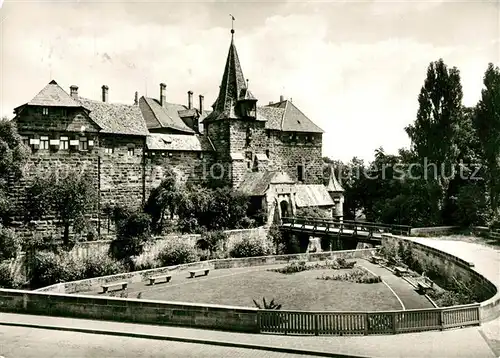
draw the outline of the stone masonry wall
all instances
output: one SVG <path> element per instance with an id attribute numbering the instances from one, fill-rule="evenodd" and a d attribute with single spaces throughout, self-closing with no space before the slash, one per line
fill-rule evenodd
<path id="1" fill-rule="evenodd" d="M 316 139 L 313 143 L 304 139 L 312 134 L 303 134 L 293 141 L 289 140 L 289 135 L 281 133 L 273 135 L 273 143 L 271 155 L 271 161 L 273 166 L 286 171 L 294 181 L 298 181 L 298 172 L 297 167 L 299 164 L 303 165 L 304 180 L 303 184 L 323 184 L 322 142 L 320 135 L 315 135 L 320 139 Z"/>
<path id="2" fill-rule="evenodd" d="M 145 252 L 141 256 L 144 258 L 156 258 L 161 250 L 165 247 L 168 242 L 174 239 L 181 239 L 187 241 L 193 246 L 201 239 L 201 235 L 197 234 L 171 234 L 159 237 L 158 237 L 149 245 L 145 248 Z M 108 252 L 112 240 L 98 240 L 100 241 L 79 242 L 67 254 L 76 258 L 84 259 Z M 225 250 L 230 251 L 236 242 L 247 239 L 256 238 L 260 240 L 267 240 L 267 230 L 263 227 L 258 228 L 235 230 L 229 230 L 225 232 L 228 234 L 228 240 L 225 244 Z"/>
<path id="3" fill-rule="evenodd" d="M 0 289 L 0 311 L 30 314 L 38 314 L 76 318 L 97 319 L 125 322 L 166 325 L 178 325 L 201 328 L 216 329 L 222 329 L 234 331 L 259 333 L 259 328 L 257 318 L 257 309 L 214 305 L 208 305 L 132 299 L 125 299 L 110 297 L 94 297 L 41 292 Z"/>
<path id="4" fill-rule="evenodd" d="M 443 284 L 453 284 L 455 280 L 459 282 L 472 290 L 481 298 L 481 301 L 487 300 L 496 294 L 497 290 L 493 284 L 473 269 L 474 265 L 450 254 L 444 252 L 425 245 L 420 244 L 413 241 L 389 235 L 382 235 L 382 246 L 391 245 L 397 247 L 401 244 L 406 248 L 411 248 L 412 255 L 417 259 L 426 275 L 430 277 L 437 275 Z"/>
<path id="5" fill-rule="evenodd" d="M 100 176 L 101 208 L 108 204 L 118 204 L 138 208 L 142 205 L 145 186 L 143 181 L 144 173 L 143 155 L 145 146 L 145 141 L 144 137 L 105 135 L 101 138 L 100 148 L 98 148 L 100 158 Z M 106 153 L 106 148 L 113 148 L 113 153 Z"/>
<path id="6" fill-rule="evenodd" d="M 145 178 L 146 196 L 146 201 L 149 196 L 153 188 L 159 186 L 164 177 L 166 167 L 169 166 L 173 167 L 182 182 L 196 184 L 202 184 L 209 176 L 210 167 L 214 160 L 214 156 L 212 153 L 200 152 L 170 151 L 168 154 L 164 152 L 157 152 L 153 155 L 151 151 L 146 158 Z"/>

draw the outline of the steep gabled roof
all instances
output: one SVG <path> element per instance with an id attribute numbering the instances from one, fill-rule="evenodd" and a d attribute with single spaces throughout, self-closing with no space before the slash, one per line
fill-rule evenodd
<path id="1" fill-rule="evenodd" d="M 145 120 L 146 124 L 149 129 L 168 128 L 187 133 L 194 133 L 194 131 L 186 125 L 179 115 L 179 111 L 186 111 L 188 107 L 178 104 L 166 103 L 163 107 L 159 101 L 153 98 L 143 97 L 142 96 L 139 101 L 139 107 Z"/>
<path id="2" fill-rule="evenodd" d="M 250 196 L 263 196 L 266 192 L 271 184 L 294 184 L 294 182 L 286 173 L 277 171 L 264 171 L 260 172 L 249 172 L 245 173 L 242 181 L 238 187 L 238 190 Z"/>
<path id="3" fill-rule="evenodd" d="M 131 105 L 111 103 L 96 101 L 79 97 L 79 103 L 84 107 L 90 111 L 89 116 L 94 122 L 101 127 L 101 132 L 106 133 L 129 135 L 134 135 L 145 136 L 149 133 L 139 107 L 136 105 Z"/>
<path id="4" fill-rule="evenodd" d="M 266 124 L 266 128 L 288 132 L 297 132 L 320 133 L 324 133 L 324 131 L 315 124 L 304 114 L 289 100 L 287 100 L 271 104 L 261 108 L 265 108 L 263 111 L 269 115 L 271 112 L 268 108 L 282 109 L 281 121 L 278 125 L 276 117 L 272 121 L 269 117 L 268 120 L 272 122 Z M 275 112 L 275 117 L 279 116 L 279 112 Z"/>
<path id="5" fill-rule="evenodd" d="M 301 184 L 296 186 L 296 193 L 295 200 L 297 207 L 316 207 L 333 206 L 334 203 L 325 186 L 321 184 Z"/>
<path id="6" fill-rule="evenodd" d="M 55 80 L 52 80 L 30 101 L 26 105 L 42 106 L 77 107 L 81 107 L 80 103 L 74 99 L 59 86 Z"/>

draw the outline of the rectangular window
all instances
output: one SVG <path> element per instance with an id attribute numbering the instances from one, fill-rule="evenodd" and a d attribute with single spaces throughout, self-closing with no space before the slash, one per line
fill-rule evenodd
<path id="1" fill-rule="evenodd" d="M 68 116 L 67 115 L 67 110 L 66 108 L 62 108 L 61 111 L 61 115 L 64 117 Z"/>
<path id="2" fill-rule="evenodd" d="M 87 151 L 88 149 L 88 142 L 87 138 L 83 138 L 82 136 L 79 141 L 79 150 L 83 151 Z"/>
<path id="3" fill-rule="evenodd" d="M 305 181 L 304 180 L 304 170 L 303 165 L 298 165 L 297 168 L 297 177 L 299 182 Z"/>
<path id="4" fill-rule="evenodd" d="M 42 114 L 44 115 L 48 115 L 48 107 L 43 107 L 42 110 Z"/>
<path id="5" fill-rule="evenodd" d="M 22 139 L 23 144 L 27 146 L 31 145 L 30 144 L 30 138 L 27 136 L 23 136 Z"/>
<path id="6" fill-rule="evenodd" d="M 128 148 L 128 155 L 130 156 L 134 156 L 134 148 Z"/>
<path id="7" fill-rule="evenodd" d="M 60 137 L 59 148 L 61 150 L 68 150 L 69 148 L 69 138 L 64 136 L 62 136 Z"/>
<path id="8" fill-rule="evenodd" d="M 44 150 L 48 150 L 49 148 L 49 141 L 48 136 L 41 136 L 40 139 L 40 145 L 39 149 Z"/>
<path id="9" fill-rule="evenodd" d="M 114 152 L 114 148 L 112 147 L 106 147 L 105 149 L 105 153 L 108 154 L 113 154 Z"/>

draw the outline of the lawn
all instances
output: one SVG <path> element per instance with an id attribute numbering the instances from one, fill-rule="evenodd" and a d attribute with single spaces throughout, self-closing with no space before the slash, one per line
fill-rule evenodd
<path id="1" fill-rule="evenodd" d="M 282 304 L 282 310 L 342 310 L 346 311 L 381 310 L 393 310 L 402 308 L 393 293 L 383 283 L 367 284 L 319 280 L 315 278 L 323 274 L 331 275 L 333 270 L 323 269 L 306 271 L 287 275 L 275 272 L 267 271 L 268 267 L 254 268 L 216 270 L 210 272 L 209 276 L 187 279 L 185 274 L 175 275 L 170 283 L 153 286 L 145 286 L 141 284 L 135 284 L 130 287 L 129 297 L 136 297 L 137 292 L 142 292 L 143 299 L 200 303 L 206 303 L 239 306 L 254 307 L 252 298 L 261 304 L 263 296 L 269 301 L 274 298 L 277 303 Z M 344 272 L 349 270 L 335 270 L 335 273 Z"/>

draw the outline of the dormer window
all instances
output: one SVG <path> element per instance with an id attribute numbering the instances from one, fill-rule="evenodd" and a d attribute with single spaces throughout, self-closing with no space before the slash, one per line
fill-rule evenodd
<path id="1" fill-rule="evenodd" d="M 49 109 L 48 111 L 48 107 L 43 107 L 42 110 L 42 115 L 48 115 Z"/>

